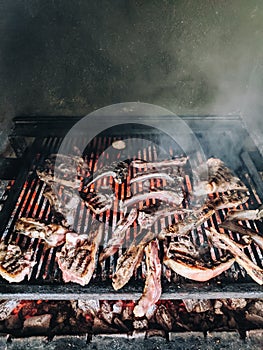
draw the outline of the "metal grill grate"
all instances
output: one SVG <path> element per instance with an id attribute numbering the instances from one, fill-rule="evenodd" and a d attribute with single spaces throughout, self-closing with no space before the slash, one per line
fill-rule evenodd
<path id="1" fill-rule="evenodd" d="M 82 287 L 75 284 L 65 284 L 62 279 L 62 275 L 55 258 L 58 247 L 47 249 L 36 239 L 32 239 L 14 233 L 14 224 L 19 217 L 31 217 L 51 221 L 52 217 L 49 204 L 43 193 L 46 185 L 37 177 L 35 170 L 37 166 L 41 165 L 49 154 L 57 152 L 63 137 L 50 136 L 52 137 L 38 137 L 36 143 L 31 148 L 31 163 L 18 194 L 18 198 L 15 202 L 1 235 L 1 240 L 8 242 L 15 242 L 25 248 L 32 247 L 34 251 L 33 259 L 37 261 L 28 280 L 18 284 L 9 284 L 4 280 L 0 280 L 0 292 L 3 298 L 10 298 L 22 296 L 23 299 L 51 298 L 56 299 L 70 299 L 77 294 L 84 298 L 113 299 L 135 299 L 139 297 L 143 287 L 145 267 L 144 262 L 126 287 L 116 293 L 111 286 L 111 276 L 116 266 L 117 258 L 126 249 L 122 246 L 117 253 L 105 261 L 101 267 L 98 262 L 91 282 L 88 286 Z M 240 266 L 235 263 L 229 270 L 210 281 L 205 283 L 195 283 L 177 275 L 163 267 L 163 299 L 169 298 L 178 299 L 190 297 L 199 298 L 214 298 L 230 296 L 241 297 L 263 297 L 263 288 L 255 284 Z M 261 170 L 257 168 L 253 160 L 255 155 L 262 161 L 257 152 L 254 154 L 243 147 L 242 152 L 237 152 L 237 166 L 234 170 L 243 182 L 248 186 L 251 195 L 249 201 L 240 207 L 253 209 L 262 203 L 262 180 L 259 174 Z M 93 171 L 102 167 L 104 163 L 114 161 L 113 156 L 117 159 L 122 159 L 123 155 L 119 150 L 114 153 L 107 151 L 112 142 L 119 139 L 127 139 L 131 144 L 136 142 L 136 138 L 141 138 L 142 133 L 130 135 L 100 135 L 93 139 L 86 149 L 86 157 L 89 167 Z M 142 158 L 149 161 L 155 161 L 159 159 L 159 150 L 153 145 L 158 142 L 160 135 L 154 133 L 148 134 L 148 138 L 154 141 L 150 147 L 147 142 L 138 149 L 135 154 L 124 154 L 128 158 Z M 192 241 L 198 245 L 208 241 L 204 229 L 208 225 L 218 229 L 218 225 L 224 220 L 228 210 L 219 210 L 200 229 L 194 230 L 191 234 Z M 118 201 L 116 201 L 113 209 L 99 215 L 101 220 L 105 222 L 106 230 L 105 234 L 104 245 L 107 243 L 120 216 L 118 209 Z M 84 232 L 90 228 L 90 222 L 87 218 L 89 211 L 82 203 L 78 208 L 75 220 L 79 232 Z M 245 249 L 245 253 L 259 266 L 263 267 L 262 251 L 253 242 L 250 247 Z M 115 192 L 118 199 L 124 198 L 128 193 L 127 183 L 120 185 L 115 185 Z M 154 226 L 155 232 L 172 223 L 176 216 L 171 216 L 160 220 Z M 263 232 L 263 226 L 261 222 L 256 222 L 247 221 L 242 224 L 259 232 Z M 168 140 L 165 144 L 170 156 L 179 156 L 181 151 L 176 145 L 169 145 Z M 96 187 L 112 185 L 112 179 L 106 178 L 98 181 Z M 216 147 L 207 151 L 207 156 L 217 156 L 229 164 L 229 160 L 215 153 Z M 191 184 L 190 173 L 186 167 L 184 186 L 189 188 Z M 135 235 L 140 231 L 134 222 L 132 231 L 128 230 L 126 234 L 126 240 L 131 235 Z M 202 142 L 205 137 L 205 132 L 197 134 Z M 213 254 L 217 257 L 221 254 L 219 250 L 215 248 Z M 240 239 L 237 234 L 231 233 L 235 240 Z M 230 142 L 235 142 L 228 133 L 224 136 L 230 138 Z M 134 145 L 126 149 L 137 149 Z M 160 252 L 164 251 L 161 244 Z M 74 143 L 74 138 L 68 141 Z M 135 172 L 128 175 L 134 176 Z M 170 275 L 170 281 L 166 278 Z M 205 144 L 204 149 L 209 146 Z M 101 245 L 99 252 L 103 249 Z M 197 162 L 199 157 L 197 153 Z"/>

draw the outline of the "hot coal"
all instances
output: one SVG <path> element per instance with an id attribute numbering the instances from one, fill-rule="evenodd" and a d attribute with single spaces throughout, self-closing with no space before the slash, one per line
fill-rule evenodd
<path id="1" fill-rule="evenodd" d="M 11 334 L 16 337 L 39 335 L 45 335 L 51 338 L 55 335 L 76 334 L 127 334 L 131 335 L 135 332 L 146 332 L 150 335 L 162 334 L 165 338 L 168 332 L 196 331 L 207 332 L 236 330 L 238 331 L 262 328 L 262 299 L 228 299 L 206 300 L 188 300 L 165 300 L 158 302 L 153 314 L 148 318 L 144 316 L 140 318 L 134 316 L 133 311 L 136 304 L 132 301 L 115 301 L 85 302 L 80 300 L 70 301 L 22 301 L 5 320 L 0 321 L 0 328 L 2 333 Z M 118 312 L 114 312 L 117 303 Z"/>

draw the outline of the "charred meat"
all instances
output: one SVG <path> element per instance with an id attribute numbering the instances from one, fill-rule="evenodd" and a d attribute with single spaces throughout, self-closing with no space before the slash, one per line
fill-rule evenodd
<path id="1" fill-rule="evenodd" d="M 143 257 L 144 249 L 147 244 L 154 238 L 154 234 L 150 231 L 146 233 L 144 232 L 141 233 L 140 238 L 135 239 L 132 243 L 130 247 L 118 258 L 117 264 L 116 271 L 112 278 L 112 284 L 114 289 L 117 290 L 123 287 L 129 281 L 132 276 L 134 271 L 137 269 L 140 264 Z"/>
<path id="2" fill-rule="evenodd" d="M 183 235 L 187 234 L 191 230 L 195 229 L 208 220 L 215 212 L 216 211 L 212 208 L 207 207 L 209 206 L 204 205 L 202 208 L 195 210 L 187 212 L 184 218 L 180 219 L 175 223 L 168 226 L 162 229 L 158 236 L 161 240 L 162 239 L 166 236 Z"/>
<path id="3" fill-rule="evenodd" d="M 55 191 L 51 187 L 47 186 L 44 191 L 43 196 L 48 200 L 51 207 L 51 211 L 52 211 L 56 220 L 64 226 L 67 227 L 73 228 L 76 212 L 80 203 L 82 201 L 78 191 L 71 188 L 65 187 L 62 192 L 62 196 L 59 198 Z"/>
<path id="4" fill-rule="evenodd" d="M 90 185 L 94 183 L 100 179 L 111 176 L 112 177 L 113 177 L 115 182 L 119 184 L 122 184 L 126 180 L 128 173 L 129 169 L 129 165 L 127 162 L 121 161 L 117 161 L 107 165 L 106 165 L 97 171 L 94 176 L 91 176 L 84 181 L 84 188 L 88 188 Z"/>
<path id="5" fill-rule="evenodd" d="M 147 167 L 149 169 L 157 168 L 174 167 L 179 167 L 183 166 L 187 163 L 188 157 L 180 157 L 176 158 L 167 160 L 162 160 L 158 162 L 149 162 L 142 160 L 140 160 L 138 159 L 131 162 L 132 167 L 137 168 L 143 168 Z"/>
<path id="6" fill-rule="evenodd" d="M 211 158 L 207 160 L 206 164 L 200 166 L 196 173 L 197 178 L 200 180 L 194 189 L 194 195 L 199 196 L 217 192 L 225 192 L 231 190 L 248 191 L 247 187 L 244 184 L 238 177 L 234 176 L 230 169 L 226 167 L 226 165 L 219 159 L 215 158 Z"/>
<path id="7" fill-rule="evenodd" d="M 176 179 L 167 173 L 163 172 L 149 172 L 145 173 L 139 173 L 134 177 L 130 180 L 130 184 L 132 184 L 138 182 L 142 182 L 151 180 L 155 179 L 159 179 L 164 180 L 169 183 L 173 184 L 176 180 Z"/>
<path id="8" fill-rule="evenodd" d="M 225 193 L 219 193 L 217 198 L 209 199 L 206 201 L 207 205 L 215 209 L 216 210 L 230 208 L 234 208 L 238 206 L 247 202 L 249 198 L 249 193 L 245 191 L 229 191 Z"/>
<path id="9" fill-rule="evenodd" d="M 206 230 L 209 238 L 213 245 L 219 248 L 229 251 L 233 256 L 238 264 L 242 266 L 247 272 L 258 284 L 263 285 L 263 269 L 262 269 L 251 261 L 248 257 L 237 245 L 233 240 L 224 233 L 218 232 L 212 227 L 208 229 L 210 230 Z"/>
<path id="10" fill-rule="evenodd" d="M 132 197 L 127 199 L 122 202 L 122 208 L 124 211 L 125 207 L 127 207 L 143 202 L 149 199 L 157 199 L 168 203 L 172 205 L 179 206 L 182 202 L 184 198 L 184 195 L 181 187 L 173 188 L 167 186 L 162 189 L 155 189 L 149 192 L 145 193 L 146 192 L 136 194 Z"/>
<path id="11" fill-rule="evenodd" d="M 133 208 L 125 217 L 118 222 L 112 234 L 112 238 L 108 241 L 107 245 L 103 250 L 100 255 L 99 260 L 101 264 L 105 259 L 106 259 L 116 253 L 118 249 L 122 244 L 124 240 L 126 232 L 126 231 L 132 224 L 136 219 L 137 215 L 137 209 Z"/>
<path id="12" fill-rule="evenodd" d="M 204 205 L 200 208 L 194 209 L 187 211 L 185 216 L 181 219 L 179 219 L 177 223 L 170 225 L 162 230 L 159 235 L 159 238 L 163 238 L 163 236 L 170 235 L 183 235 L 187 234 L 191 230 L 195 229 L 208 220 L 218 209 L 235 207 L 247 201 L 249 197 L 245 192 L 236 192 L 232 193 L 230 192 L 228 193 L 220 194 L 220 196 L 216 198 L 212 199 L 207 199 Z"/>
<path id="13" fill-rule="evenodd" d="M 159 205 L 153 204 L 155 205 L 144 206 L 143 208 L 138 210 L 138 212 L 137 221 L 141 228 L 148 229 L 158 220 L 165 217 L 170 216 L 176 213 L 177 214 L 185 214 L 193 211 L 187 209 L 181 208 L 183 209 L 171 207 L 168 203 L 163 203 Z"/>
<path id="14" fill-rule="evenodd" d="M 263 218 L 263 206 L 261 205 L 258 209 L 252 210 L 233 210 L 228 212 L 226 220 L 227 219 L 228 221 L 233 220 L 259 220 Z"/>
<path id="15" fill-rule="evenodd" d="M 260 234 L 253 230 L 247 227 L 245 227 L 233 221 L 230 221 L 226 220 L 218 226 L 233 232 L 236 232 L 242 235 L 243 236 L 248 237 L 252 240 L 263 250 L 263 236 L 260 235 Z"/>
<path id="16" fill-rule="evenodd" d="M 143 317 L 147 313 L 148 309 L 154 305 L 158 301 L 160 297 L 162 292 L 161 281 L 161 265 L 160 260 L 158 254 L 158 244 L 156 240 L 150 242 L 145 248 L 145 252 L 146 266 L 147 268 L 145 284 L 144 288 L 143 293 L 137 304 L 134 309 L 134 315 L 137 317 Z"/>
<path id="17" fill-rule="evenodd" d="M 211 258 L 209 253 L 210 249 L 209 246 L 199 247 L 192 243 L 189 236 L 181 236 L 177 238 L 177 241 L 171 242 L 164 258 L 164 264 L 180 275 L 189 279 L 201 282 L 207 281 L 217 276 L 231 267 L 235 260 L 229 254 L 220 259 L 220 261 L 215 261 Z"/>
<path id="18" fill-rule="evenodd" d="M 40 239 L 46 246 L 51 247 L 55 247 L 60 245 L 64 243 L 66 238 L 66 234 L 69 230 L 63 226 L 56 224 L 46 224 L 35 219 L 22 217 L 22 218 L 18 219 L 15 225 L 15 230 L 20 234 L 33 238 Z"/>
<path id="19" fill-rule="evenodd" d="M 58 154 L 51 154 L 45 161 L 44 165 L 36 169 L 37 174 L 40 179 L 50 186 L 54 183 L 76 189 L 80 187 L 81 183 L 81 177 L 85 175 L 89 170 L 88 166 L 82 157 L 78 156 Z"/>
<path id="20" fill-rule="evenodd" d="M 10 282 L 19 282 L 23 281 L 26 276 L 30 275 L 32 269 L 36 262 L 30 260 L 33 252 L 29 249 L 30 250 L 23 251 L 19 246 L 12 244 L 5 245 L 4 242 L 1 242 L 0 247 L 0 275 L 5 279 Z"/>
<path id="21" fill-rule="evenodd" d="M 61 251 L 56 254 L 58 264 L 62 272 L 63 280 L 66 282 L 74 282 L 79 284 L 83 286 L 88 284 L 91 278 L 95 268 L 95 259 L 96 255 L 104 230 L 104 224 L 95 221 L 92 225 L 89 235 L 80 235 L 76 233 L 71 232 L 67 234 L 66 238 L 66 242 Z"/>
<path id="22" fill-rule="evenodd" d="M 108 191 L 100 192 L 93 191 L 88 193 L 80 192 L 80 197 L 84 200 L 86 207 L 96 214 L 99 214 L 104 212 L 112 208 L 114 197 L 114 193 Z"/>

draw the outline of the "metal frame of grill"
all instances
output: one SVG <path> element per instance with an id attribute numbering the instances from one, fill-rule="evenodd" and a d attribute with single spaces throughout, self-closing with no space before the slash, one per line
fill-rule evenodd
<path id="1" fill-rule="evenodd" d="M 2 199 L 2 209 L 0 213 L 0 231 L 2 235 L 12 236 L 12 231 L 16 217 L 23 215 L 38 217 L 40 213 L 43 218 L 49 215 L 49 208 L 42 195 L 44 186 L 32 171 L 38 162 L 50 153 L 55 153 L 61 141 L 69 129 L 78 121 L 80 117 L 18 117 L 14 119 L 14 127 L 10 137 L 10 141 L 18 158 L 2 159 L 0 178 L 4 180 L 9 180 L 9 185 Z M 263 160 L 255 144 L 247 132 L 239 116 L 185 116 L 181 117 L 194 132 L 202 146 L 207 157 L 215 156 L 220 158 L 228 164 L 248 186 L 251 193 L 250 208 L 256 208 L 263 200 Z M 3 280 L 0 281 L 0 293 L 1 299 L 70 299 L 74 298 L 116 300 L 121 299 L 134 300 L 140 297 L 143 287 L 143 278 L 133 279 L 129 284 L 116 293 L 113 289 L 108 278 L 95 278 L 85 288 L 72 283 L 68 284 L 62 283 L 58 270 L 54 271 L 55 257 L 56 248 L 43 254 L 43 248 L 34 241 L 33 246 L 36 250 L 36 254 L 42 262 L 36 269 L 34 281 L 11 284 Z M 180 278 L 179 284 L 163 282 L 162 299 L 173 299 L 202 298 L 206 299 L 225 298 L 263 298 L 263 287 L 258 285 L 245 276 L 236 266 L 234 270 L 227 276 L 204 283 L 194 283 Z M 150 138 L 159 138 L 158 130 L 152 131 L 145 130 L 140 126 L 133 124 L 125 135 L 120 130 L 112 134 L 111 130 L 104 132 L 101 143 L 128 136 L 133 137 L 144 135 Z M 263 265 L 262 252 L 253 246 L 252 251 L 247 253 L 262 267 Z M 231 280 L 231 273 L 238 273 L 242 278 L 237 282 Z M 217 219 L 214 216 L 210 224 L 217 226 L 217 220 L 222 220 L 223 210 Z M 263 225 L 259 222 L 255 228 L 258 232 L 263 232 Z M 93 167 L 95 159 L 91 158 L 90 162 Z M 94 150 L 99 146 L 94 144 Z"/>

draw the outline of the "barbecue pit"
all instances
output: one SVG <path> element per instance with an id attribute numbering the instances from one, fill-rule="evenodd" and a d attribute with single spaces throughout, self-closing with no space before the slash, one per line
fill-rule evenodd
<path id="1" fill-rule="evenodd" d="M 13 229 L 17 219 L 24 216 L 38 218 L 48 221 L 53 220 L 48 201 L 43 196 L 45 185 L 36 175 L 36 168 L 41 165 L 50 154 L 57 153 L 65 134 L 82 118 L 50 118 L 16 117 L 14 121 L 14 126 L 10 139 L 18 158 L 3 159 L 2 180 L 8 181 L 2 196 L 2 209 L 0 213 L 1 237 L 5 242 L 16 241 L 25 248 L 32 246 L 37 262 L 28 281 L 12 285 L 2 280 L 0 286 L 1 299 L 71 299 L 77 296 L 86 299 L 130 300 L 139 298 L 143 287 L 143 266 L 139 268 L 136 275 L 128 285 L 116 292 L 110 284 L 118 256 L 125 247 L 104 263 L 102 268 L 98 262 L 91 283 L 84 287 L 74 284 L 65 284 L 62 280 L 61 273 L 55 260 L 56 248 L 46 249 L 37 241 L 16 234 Z M 217 157 L 223 160 L 250 189 L 250 200 L 241 207 L 253 209 L 260 205 L 263 197 L 262 176 L 263 165 L 261 155 L 246 130 L 239 116 L 230 116 L 182 116 L 181 120 L 192 130 L 200 144 L 206 157 Z M 84 135 L 69 134 L 66 139 L 67 144 L 80 144 L 83 136 L 84 156 L 90 169 L 99 169 L 106 162 L 131 158 L 142 158 L 148 161 L 159 161 L 160 149 L 172 157 L 181 156 L 182 151 L 176 142 L 156 128 L 143 125 L 143 117 L 133 119 L 133 123 L 125 123 L 125 115 L 121 126 L 105 130 L 94 137 L 87 146 Z M 239 298 L 263 297 L 263 289 L 251 280 L 242 268 L 235 263 L 232 268 L 216 278 L 206 283 L 195 283 L 172 274 L 169 282 L 164 273 L 162 278 L 163 292 L 161 299 L 209 298 L 232 297 Z M 91 215 L 86 207 L 79 205 L 75 219 L 76 227 L 82 232 L 89 228 Z M 120 212 L 111 210 L 99 215 L 108 229 L 104 242 L 111 237 L 112 228 L 120 218 Z M 262 267 L 262 252 L 253 243 L 246 253 L 258 266 Z M 226 215 L 226 210 L 219 210 L 208 222 L 208 226 L 218 227 Z M 207 240 L 204 230 L 193 230 L 192 240 L 199 245 Z M 128 192 L 125 184 L 115 185 L 120 200 Z M 171 216 L 156 223 L 156 230 L 171 223 L 175 219 Z M 250 227 L 258 232 L 262 232 L 262 222 L 246 222 L 247 227 Z M 127 149 L 118 149 L 110 147 L 120 139 L 127 144 Z M 190 171 L 185 173 L 185 186 L 191 186 Z M 162 121 L 176 125 L 171 116 L 167 115 Z M 103 179 L 98 186 L 105 186 L 110 179 Z M 202 159 L 202 154 L 195 153 L 196 160 Z M 131 234 L 136 235 L 137 229 L 135 223 Z M 151 123 L 157 125 L 157 119 L 153 117 Z M 133 150 L 135 154 L 128 154 L 129 150 Z M 137 140 L 143 140 L 139 146 Z M 216 248 L 214 254 L 219 254 Z M 30 144 L 26 146 L 30 138 Z"/>
<path id="2" fill-rule="evenodd" d="M 124 116 L 120 125 L 104 129 L 97 134 L 87 144 L 85 132 L 68 133 L 83 118 L 79 117 L 16 117 L 13 121 L 13 128 L 9 138 L 15 157 L 2 158 L 1 175 L 1 206 L 0 217 L 1 239 L 6 243 L 15 242 L 21 247 L 33 249 L 36 263 L 29 278 L 19 283 L 9 283 L 2 278 L 0 282 L 0 296 L 1 300 L 19 301 L 11 316 L 15 323 L 19 319 L 22 328 L 8 330 L 15 337 L 24 337 L 43 334 L 52 338 L 55 334 L 76 334 L 73 325 L 63 329 L 68 322 L 56 326 L 57 331 L 52 333 L 50 321 L 58 318 L 59 310 L 68 310 L 68 317 L 77 329 L 79 321 L 84 320 L 81 334 L 88 334 L 86 340 L 90 341 L 95 328 L 97 333 L 119 334 L 131 336 L 138 333 L 140 337 L 163 337 L 171 340 L 176 332 L 191 330 L 202 331 L 206 334 L 204 323 L 197 329 L 182 325 L 179 317 L 170 332 L 155 323 L 143 327 L 143 320 L 139 321 L 139 329 L 135 329 L 136 318 L 126 330 L 121 322 L 108 324 L 99 317 L 95 327 L 88 316 L 77 316 L 81 312 L 75 310 L 76 315 L 72 317 L 73 307 L 70 301 L 74 300 L 83 302 L 91 300 L 101 306 L 104 302 L 112 308 L 121 301 L 122 305 L 134 306 L 141 295 L 144 286 L 145 266 L 144 261 L 127 285 L 115 292 L 111 284 L 111 278 L 116 267 L 118 256 L 126 250 L 130 237 L 135 237 L 139 230 L 135 222 L 127 232 L 126 239 L 122 247 L 100 266 L 97 253 L 95 271 L 89 284 L 83 287 L 75 283 L 65 283 L 62 278 L 62 273 L 56 261 L 56 253 L 60 247 L 47 248 L 38 240 L 19 235 L 14 230 L 15 222 L 22 217 L 30 217 L 51 222 L 54 218 L 49 202 L 43 195 L 46 185 L 37 175 L 36 170 L 43 165 L 50 154 L 55 154 L 61 149 L 61 145 L 66 148 L 76 144 L 83 149 L 83 157 L 87 165 L 93 172 L 114 161 L 124 161 L 128 159 L 143 159 L 151 162 L 185 155 L 183 147 L 167 134 L 158 128 L 158 118 L 153 117 L 150 121 L 143 116 L 131 119 Z M 244 183 L 249 188 L 250 196 L 248 202 L 238 208 L 243 209 L 256 209 L 262 204 L 263 194 L 263 165 L 262 156 L 238 115 L 181 116 L 175 119 L 169 114 L 162 119 L 167 124 L 176 125 L 177 120 L 180 131 L 182 121 L 185 125 L 186 137 L 190 138 L 187 130 L 193 131 L 194 143 L 186 151 L 194 160 L 184 171 L 184 186 L 187 192 L 193 184 L 191 166 L 197 165 L 205 159 L 212 157 L 220 158 Z M 193 304 L 208 301 L 212 306 L 202 314 L 193 317 L 201 317 L 213 319 L 214 306 L 224 300 L 231 305 L 233 300 L 246 300 L 244 308 L 228 312 L 226 320 L 227 327 L 220 330 L 238 329 L 240 336 L 244 338 L 248 329 L 261 328 L 257 318 L 246 320 L 246 308 L 257 303 L 263 296 L 263 288 L 251 279 L 242 267 L 235 263 L 230 269 L 212 280 L 203 283 L 191 281 L 163 268 L 162 273 L 162 294 L 157 309 L 163 305 L 169 310 L 169 299 L 181 313 L 189 302 Z M 105 222 L 106 232 L 103 243 L 99 249 L 99 254 L 110 238 L 113 230 L 122 215 L 117 202 L 114 209 L 95 216 L 84 204 L 79 204 L 76 211 L 74 223 L 77 232 L 89 231 L 93 217 Z M 205 226 L 217 228 L 223 222 L 227 214 L 227 209 L 217 211 L 201 228 L 191 232 L 191 239 L 198 246 L 207 241 Z M 112 186 L 119 200 L 123 199 L 130 190 L 126 183 L 117 184 L 110 178 L 98 180 L 96 188 Z M 252 261 L 262 268 L 263 262 L 262 251 L 253 243 L 244 251 Z M 172 223 L 177 218 L 171 215 L 158 221 L 153 225 L 156 231 Z M 244 227 L 250 228 L 261 234 L 263 227 L 261 220 L 243 222 Z M 36 317 L 47 328 L 31 330 L 30 325 Z M 241 327 L 232 324 L 241 314 L 245 321 Z M 220 251 L 214 248 L 214 256 L 220 256 Z M 22 310 L 26 304 L 29 311 L 28 315 Z M 193 146 L 197 140 L 202 151 Z M 163 246 L 160 242 L 160 254 L 163 254 Z M 238 234 L 232 233 L 234 239 L 238 240 Z M 133 172 L 127 176 L 135 176 L 137 169 Z"/>

